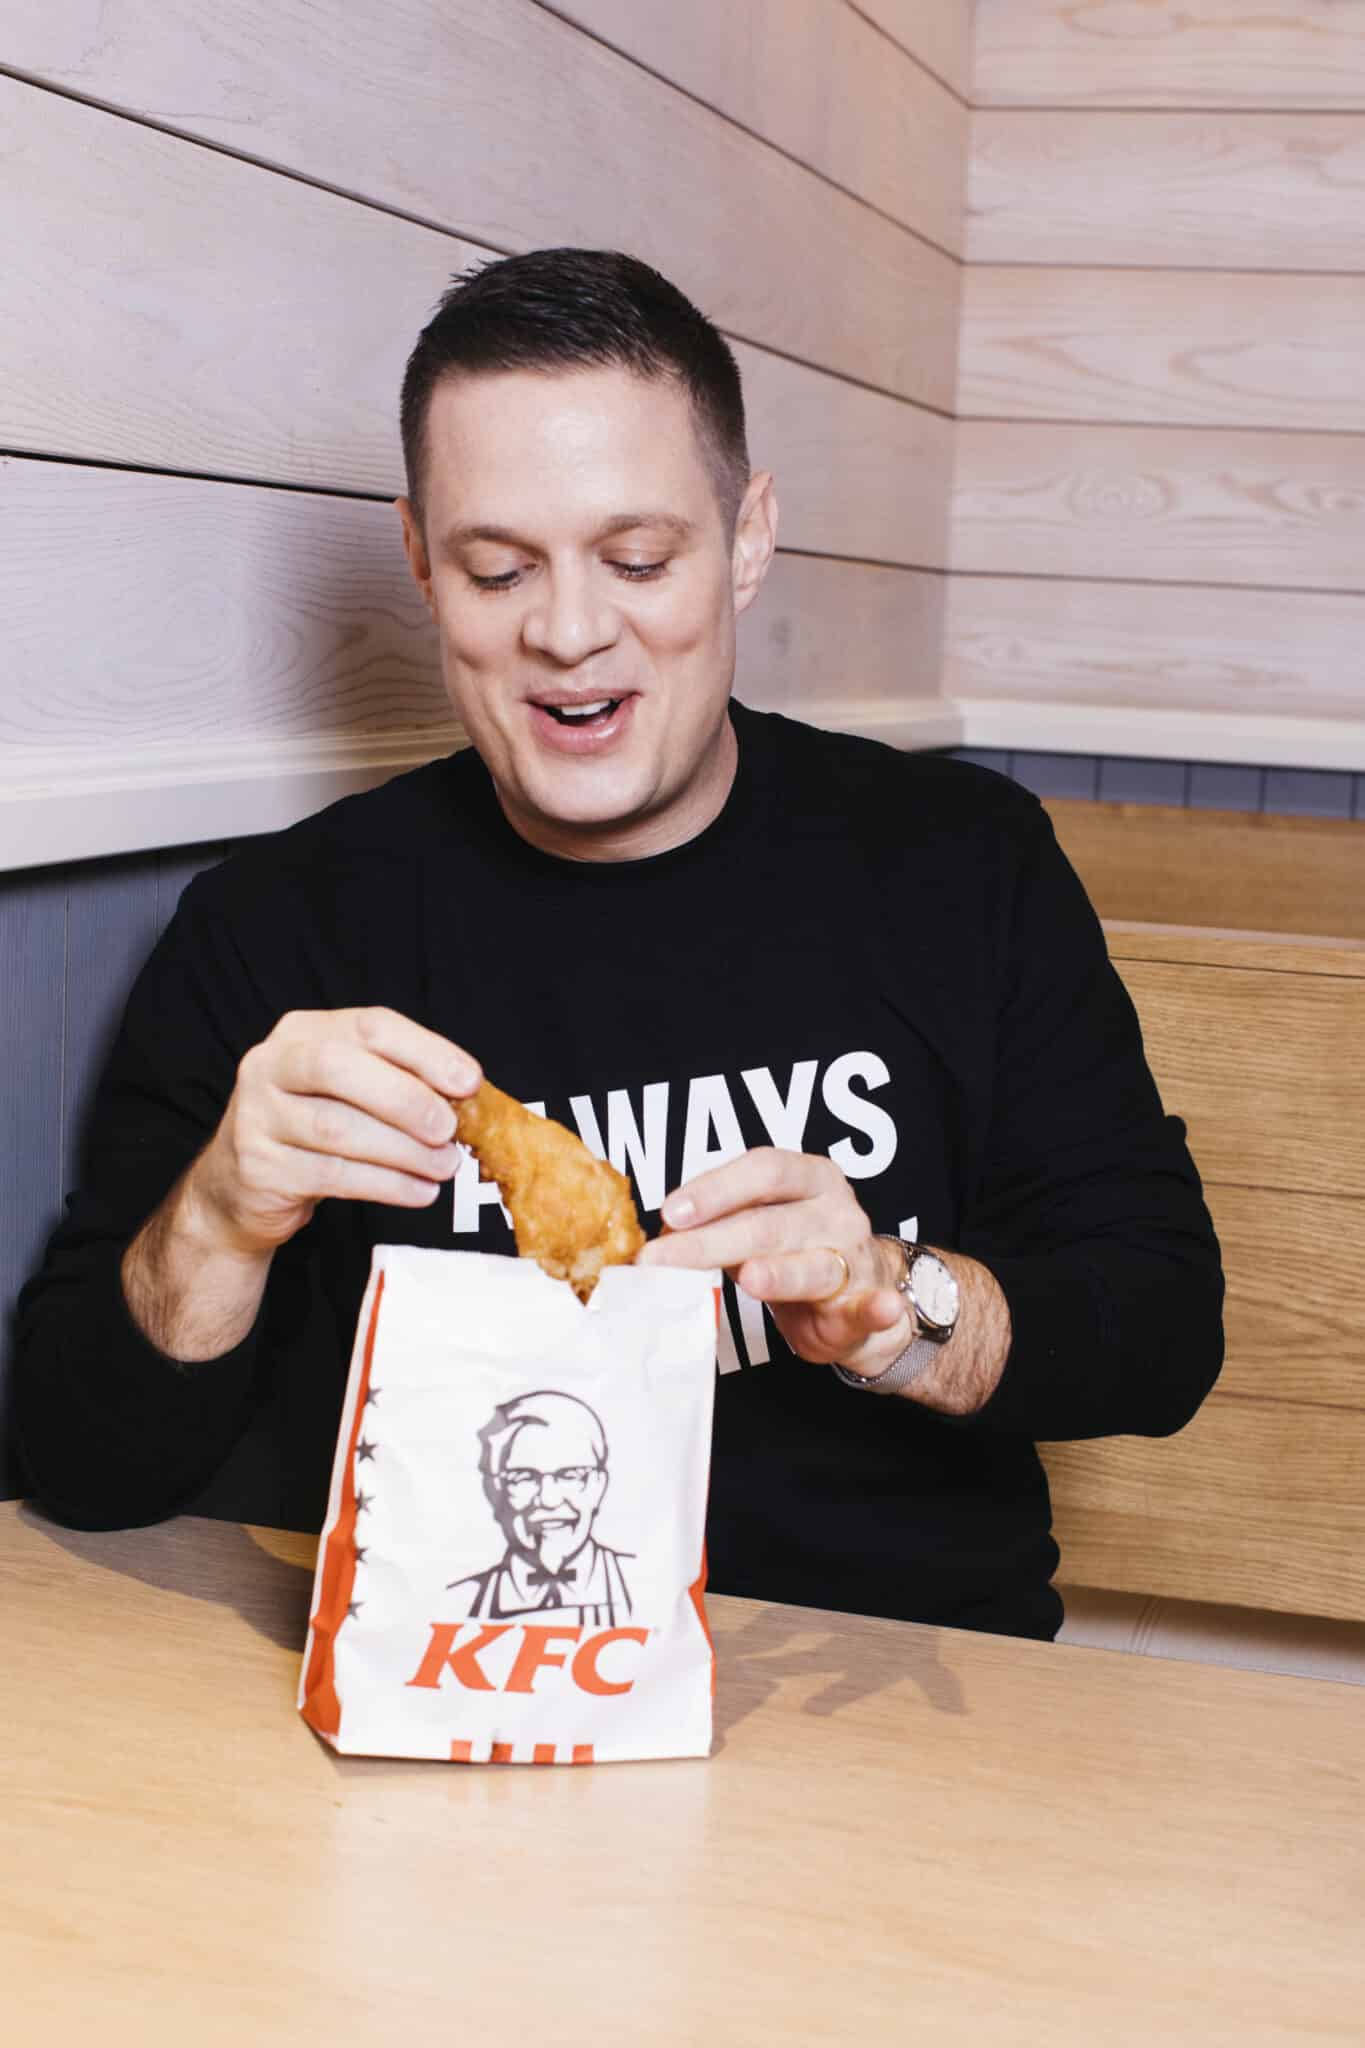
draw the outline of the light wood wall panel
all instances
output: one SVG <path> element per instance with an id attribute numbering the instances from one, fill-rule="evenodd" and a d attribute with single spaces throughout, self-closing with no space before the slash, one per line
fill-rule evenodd
<path id="1" fill-rule="evenodd" d="M 1346 595 L 1169 583 L 1155 594 L 1149 584 L 974 575 L 947 578 L 944 689 L 949 696 L 1239 713 L 1286 718 L 1358 719 L 1362 715 L 1359 670 L 1365 639 L 1365 593 Z"/>
<path id="2" fill-rule="evenodd" d="M 406 354 L 452 271 L 481 258 L 474 246 L 55 94 L 0 77 L 0 122 L 7 135 L 11 229 L 0 287 L 6 374 L 0 380 L 0 444 L 35 452 L 365 491 L 398 491 L 403 485 L 396 407 Z"/>
<path id="3" fill-rule="evenodd" d="M 970 98 L 972 47 L 972 11 L 976 0 L 847 0 L 853 10 L 882 29 L 886 35 L 935 74 L 964 100 Z"/>
<path id="4" fill-rule="evenodd" d="M 976 0 L 972 101 L 981 105 L 1187 106 L 1365 110 L 1365 11 L 1353 0 Z"/>
<path id="5" fill-rule="evenodd" d="M 1038 268 L 1023 265 L 972 267 L 965 273 L 958 409 L 963 416 L 1310 429 L 1338 432 L 1365 430 L 1365 276 Z"/>
<path id="6" fill-rule="evenodd" d="M 11 775 L 24 771 L 24 757 L 68 745 L 107 760 L 108 750 L 154 739 L 191 747 L 224 738 L 269 739 L 430 729 L 440 739 L 449 723 L 433 628 L 408 574 L 396 514 L 389 504 L 64 464 L 9 460 L 0 472 L 11 523 L 0 565 L 0 613 L 6 620 L 6 688 L 0 702 L 0 758 Z M 773 710 L 828 698 L 839 667 L 851 668 L 872 697 L 896 696 L 917 669 L 921 690 L 937 669 L 943 579 L 939 576 L 780 552 L 755 602 L 741 617 L 740 694 Z"/>
<path id="7" fill-rule="evenodd" d="M 99 757 L 148 741 L 194 747 L 234 737 L 268 742 L 302 736 L 446 727 L 450 712 L 439 679 L 434 630 L 406 568 L 396 512 L 391 504 L 63 463 L 9 460 L 0 472 L 9 525 L 0 567 L 0 609 L 6 621 L 6 687 L 0 703 L 0 774 L 27 774 L 26 757 L 65 748 Z"/>
<path id="8" fill-rule="evenodd" d="M 0 460 L 0 492 L 10 517 L 0 569 L 0 613 L 6 620 L 6 687 L 0 699 L 0 867 L 261 829 L 284 820 L 258 808 L 296 786 L 316 804 L 463 741 L 441 687 L 435 635 L 410 580 L 390 504 L 74 464 Z M 740 624 L 736 690 L 746 702 L 837 724 L 841 681 L 855 677 L 861 704 L 893 708 L 909 694 L 931 695 L 941 663 L 942 576 L 784 551 Z M 127 816 L 114 827 L 107 813 L 123 789 Z"/>
<path id="9" fill-rule="evenodd" d="M 691 0 L 687 7 L 640 8 L 637 0 L 563 0 L 556 11 L 943 248 L 961 255 L 968 113 L 966 104 L 909 57 L 889 48 L 885 36 L 843 0 L 725 0 Z"/>
<path id="10" fill-rule="evenodd" d="M 170 0 L 150 11 L 137 0 L 55 0 L 6 26 L 4 61 L 39 78 L 355 195 L 500 252 L 560 243 L 624 248 L 656 264 L 729 333 L 947 411 L 952 409 L 959 269 L 958 263 L 531 0 L 414 0 L 400 15 L 379 0 L 358 0 L 320 26 L 312 0 L 279 0 L 265 23 L 254 0 L 221 0 L 207 35 L 202 0 Z"/>
<path id="11" fill-rule="evenodd" d="M 1282 589 L 1354 590 L 1365 587 L 1365 436 L 1350 434 L 1312 436 L 1105 426 L 962 422 L 958 431 L 952 546 L 954 568 L 992 573 L 1275 585 Z"/>
<path id="12" fill-rule="evenodd" d="M 1360 272 L 1365 266 L 1365 114 L 1318 114 L 1307 122 L 1299 114 L 1019 110 L 979 111 L 972 118 L 966 252 L 969 262 L 1148 266 L 1227 270 Z"/>
<path id="13" fill-rule="evenodd" d="M 1365 760 L 1365 684 L 1358 653 L 1365 580 L 1365 29 L 1365 10 L 1314 0 L 1288 8 L 1260 0 L 980 0 L 977 35 L 951 554 L 956 569 L 947 594 L 944 685 L 973 735 L 998 717 L 997 744 L 1019 744 L 1019 705 L 1053 736 L 1072 729 L 1086 748 L 1127 720 L 1129 750 L 1170 756 L 1178 724 L 1186 758 L 1356 766 Z"/>
<path id="14" fill-rule="evenodd" d="M 0 443 L 36 452 L 355 490 L 399 492 L 403 487 L 396 404 L 407 350 L 452 271 L 486 254 L 446 236 L 49 93 L 0 79 L 0 112 L 11 117 L 23 179 L 24 229 L 0 293 L 7 312 L 9 376 L 0 381 Z M 952 425 L 935 413 L 740 342 L 753 461 L 778 475 L 788 545 L 931 567 L 945 564 Z"/>

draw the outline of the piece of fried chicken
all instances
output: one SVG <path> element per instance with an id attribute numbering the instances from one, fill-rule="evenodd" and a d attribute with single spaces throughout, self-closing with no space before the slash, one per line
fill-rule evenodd
<path id="1" fill-rule="evenodd" d="M 477 1158 L 484 1177 L 497 1183 L 512 1220 L 519 1255 L 534 1258 L 551 1277 L 567 1280 L 586 1304 L 605 1265 L 630 1262 L 645 1242 L 627 1176 L 595 1156 L 561 1123 L 534 1114 L 520 1102 L 484 1080 L 472 1098 L 454 1101 L 458 1138 Z"/>

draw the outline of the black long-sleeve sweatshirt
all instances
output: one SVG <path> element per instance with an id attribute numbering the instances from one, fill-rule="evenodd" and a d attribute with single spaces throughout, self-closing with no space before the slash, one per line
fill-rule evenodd
<path id="1" fill-rule="evenodd" d="M 649 1229 L 669 1188 L 753 1144 L 830 1154 L 849 1177 L 875 1228 L 969 1254 L 994 1272 L 1010 1306 L 1013 1341 L 1000 1385 L 978 1416 L 948 1421 L 909 1399 L 866 1395 L 791 1354 L 760 1307 L 726 1287 L 707 1537 L 713 1587 L 770 1599 L 1048 1637 L 1060 1621 L 1047 1487 L 1033 1439 L 1171 1433 L 1191 1417 L 1221 1366 L 1223 1285 L 1218 1246 L 1179 1118 L 1163 1115 L 1131 1002 L 1109 960 L 1097 919 L 1036 798 L 991 770 L 816 730 L 733 704 L 740 767 L 725 809 L 698 837 L 660 856 L 606 865 L 566 861 L 536 851 L 506 824 L 485 766 L 472 751 L 438 761 L 250 847 L 192 884 L 136 985 L 95 1106 L 87 1176 L 21 1299 L 16 1411 L 30 1490 L 60 1520 L 122 1527 L 193 1509 L 320 1525 L 355 1318 L 375 1241 L 512 1251 L 496 1191 L 465 1169 L 428 1211 L 329 1201 L 275 1258 L 261 1314 L 243 1342 L 219 1360 L 184 1367 L 156 1351 L 130 1319 L 118 1279 L 123 1249 L 217 1127 L 241 1057 L 289 1010 L 388 1004 L 468 1048 L 500 1086 L 557 1116 L 630 1173 Z"/>

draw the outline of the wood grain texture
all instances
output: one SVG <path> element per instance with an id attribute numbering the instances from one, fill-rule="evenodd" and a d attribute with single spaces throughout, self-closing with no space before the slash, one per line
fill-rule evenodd
<path id="1" fill-rule="evenodd" d="M 1263 2048 L 1352 2041 L 1365 1990 L 1359 1688 L 713 1598 L 721 1742 L 710 1762 L 542 1771 L 333 1759 L 292 1706 L 310 1581 L 306 1550 L 268 1533 L 190 1519 L 114 1537 L 57 1530 L 7 1507 L 0 1514 L 7 1583 L 7 1709 L 0 1867 L 18 1874 L 0 1933 L 4 1964 L 37 2037 L 81 2039 L 96 2012 L 107 2048 L 294 2044 L 302 2035 L 353 2048 L 390 2035 L 417 2043 L 507 2035 L 509 1929 L 535 1927 L 538 1967 L 515 1975 L 515 2027 L 551 2047 L 636 2048 L 642 2021 L 662 2044 L 821 2048 L 850 2038 L 951 2040 L 964 2025 L 984 2048 L 1135 2048 L 1184 2040 Z"/>
<path id="2" fill-rule="evenodd" d="M 972 117 L 966 250 L 969 262 L 1211 268 L 1223 270 L 1361 272 L 1365 267 L 1365 114 L 1278 115 L 1249 113 L 985 110 Z"/>
<path id="3" fill-rule="evenodd" d="M 1365 1501 L 1360 1482 L 1365 1463 L 1365 1414 L 1217 1397 L 1216 1391 L 1183 1432 L 1158 1442 L 1128 1437 L 1046 1447 L 1045 1460 L 1054 1497 L 1054 1530 L 1063 1558 L 1060 1577 L 1087 1586 L 1365 1621 Z"/>
<path id="4" fill-rule="evenodd" d="M 25 173 L 24 206 L 0 294 L 10 339 L 0 397 L 0 437 L 12 448 L 228 476 L 382 493 L 404 488 L 396 410 L 405 356 L 451 273 L 488 252 L 75 103 L 0 78 L 0 110 L 14 117 L 14 155 Z M 791 544 L 942 566 L 952 424 L 913 405 L 739 342 L 754 462 L 781 475 Z M 794 243 L 790 296 L 811 297 L 798 287 Z"/>
<path id="5" fill-rule="evenodd" d="M 847 0 L 852 10 L 876 25 L 965 100 L 970 96 L 972 57 L 972 11 L 976 0 Z"/>
<path id="6" fill-rule="evenodd" d="M 1317 430 L 1342 434 L 1365 429 L 1365 354 L 1358 343 L 1365 314 L 1365 276 L 1300 276 L 1255 272 L 1145 271 L 971 265 L 964 273 L 957 409 L 965 417 Z"/>
<path id="7" fill-rule="evenodd" d="M 1357 1197 L 1365 1197 L 1365 1156 L 1359 1138 L 1365 1123 L 1365 977 L 1215 965 L 1216 950 L 1201 964 L 1129 958 L 1111 944 L 1111 956 L 1138 1012 L 1148 1059 L 1167 1111 L 1186 1121 L 1189 1146 L 1204 1179 L 1216 1183 Z"/>
<path id="8" fill-rule="evenodd" d="M 357 0 L 320 35 L 311 0 L 279 0 L 265 34 L 256 0 L 222 0 L 207 38 L 200 0 L 169 0 L 152 15 L 135 0 L 57 0 L 6 35 L 5 62 L 49 81 L 414 217 L 480 246 L 465 253 L 448 245 L 423 278 L 418 302 L 428 311 L 453 270 L 494 253 L 560 244 L 626 249 L 657 266 L 727 332 L 901 395 L 952 409 L 959 264 L 530 0 L 410 0 L 400 16 L 379 0 Z M 97 167 L 79 161 L 84 151 L 103 150 L 91 108 L 50 116 L 82 123 L 73 154 L 54 133 L 43 156 L 25 139 L 24 181 L 55 189 L 62 238 L 74 244 Z M 172 183 L 203 177 L 202 154 L 173 146 L 155 175 L 112 163 L 100 173 L 116 217 L 130 206 L 154 237 Z M 388 269 L 351 265 L 339 266 L 352 322 L 367 312 L 408 345 L 418 325 L 386 287 Z M 269 230 L 260 180 L 235 166 L 238 210 L 226 246 Z M 152 304 L 180 296 L 174 275 L 159 291 L 150 249 L 136 276 Z M 202 239 L 201 261 L 223 256 L 211 221 Z M 38 232 L 34 191 L 25 197 L 25 243 Z M 400 240 L 391 219 L 374 221 L 373 232 Z M 325 254 L 304 244 L 301 254 L 318 270 Z"/>
<path id="9" fill-rule="evenodd" d="M 1365 979 L 1365 946 L 1353 940 L 1241 928 L 1221 929 L 1159 922 L 1106 919 L 1104 928 L 1110 953 L 1114 961 L 1149 962 L 1259 971 L 1297 976 L 1324 976 L 1339 980 Z M 1268 825 L 1283 822 L 1266 817 Z"/>
<path id="10" fill-rule="evenodd" d="M 1330 936 L 1365 942 L 1365 821 L 1291 817 L 1145 803 L 1051 799 L 1046 805 L 1061 844 L 1101 918 Z"/>
<path id="11" fill-rule="evenodd" d="M 862 15 L 837 0 L 750 0 L 740 9 L 727 0 L 694 0 L 685 8 L 642 9 L 635 0 L 559 0 L 556 11 L 943 248 L 961 255 L 968 114 L 966 106 L 908 57 L 900 57 Z"/>
<path id="12" fill-rule="evenodd" d="M 450 719 L 433 628 L 409 577 L 394 511 L 386 504 L 65 464 L 12 460 L 0 466 L 0 488 L 11 520 L 0 568 L 0 607 L 6 619 L 7 676 L 0 716 L 0 788 L 47 774 L 55 783 L 108 772 L 114 755 L 154 776 L 164 749 L 221 764 L 221 743 L 431 733 L 433 752 L 449 746 Z M 889 699 L 934 691 L 939 667 L 943 578 L 892 568 L 782 552 L 753 606 L 740 617 L 737 687 L 750 701 L 788 710 L 849 695 Z M 901 468 L 883 463 L 880 499 L 874 484 L 877 444 L 870 412 L 885 401 L 836 384 L 834 413 L 791 440 L 793 483 L 780 489 L 784 523 L 813 541 L 834 535 L 836 489 L 820 490 L 843 438 L 851 533 L 870 542 L 915 508 Z"/>
<path id="13" fill-rule="evenodd" d="M 1354 1443 L 1357 1475 L 1365 1474 L 1365 1312 L 1360 1283 L 1365 1267 L 1365 1201 L 1306 1192 L 1229 1186 L 1205 1181 L 1205 1194 L 1222 1250 L 1227 1286 L 1225 1309 L 1226 1360 L 1214 1399 L 1242 1398 L 1271 1406 L 1339 1410 L 1341 1428 Z M 1312 1310 L 1306 1315 L 1290 1275 L 1311 1274 Z"/>
<path id="14" fill-rule="evenodd" d="M 1337 720 L 1362 717 L 1358 656 L 1365 641 L 1365 595 L 1167 584 L 1156 596 L 1148 584 L 975 575 L 947 578 L 944 689 L 948 696 L 1031 699 L 1067 703 Z M 1126 573 L 1140 577 L 1148 569 L 1145 550 L 1126 557 Z M 1002 524 L 993 539 L 1000 556 L 1009 550 Z"/>
<path id="15" fill-rule="evenodd" d="M 0 604 L 7 621 L 7 685 L 0 711 L 0 776 L 18 777 L 32 753 L 69 753 L 73 775 L 95 758 L 145 742 L 208 749 L 219 739 L 446 727 L 451 712 L 440 681 L 434 632 L 402 556 L 397 515 L 389 504 L 39 461 L 10 461 L 0 472 L 11 532 L 0 568 Z"/>
<path id="16" fill-rule="evenodd" d="M 975 0 L 973 103 L 1152 107 L 1365 108 L 1365 12 L 1347 0 L 1165 0 Z"/>
<path id="17" fill-rule="evenodd" d="M 773 561 L 758 599 L 737 621 L 736 695 L 754 707 L 806 718 L 818 708 L 823 717 L 836 714 L 841 700 L 863 712 L 872 704 L 934 698 L 941 666 L 945 580 L 943 576 L 781 553 Z"/>
<path id="18" fill-rule="evenodd" d="M 1280 588 L 1365 591 L 1365 436 L 1232 433 L 1186 429 L 964 421 L 959 424 L 951 538 L 954 568 L 1000 574 L 1274 585 Z"/>

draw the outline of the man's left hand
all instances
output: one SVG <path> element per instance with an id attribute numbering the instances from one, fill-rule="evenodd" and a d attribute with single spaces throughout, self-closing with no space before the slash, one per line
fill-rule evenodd
<path id="1" fill-rule="evenodd" d="M 719 1267 L 750 1296 L 767 1304 L 789 1349 L 811 1362 L 840 1364 L 869 1375 L 883 1370 L 907 1346 L 914 1334 L 910 1314 L 895 1285 L 904 1268 L 898 1249 L 877 1239 L 845 1175 L 828 1157 L 762 1147 L 700 1175 L 666 1198 L 661 1211 L 666 1232 L 639 1252 L 636 1263 L 702 1269 Z"/>

